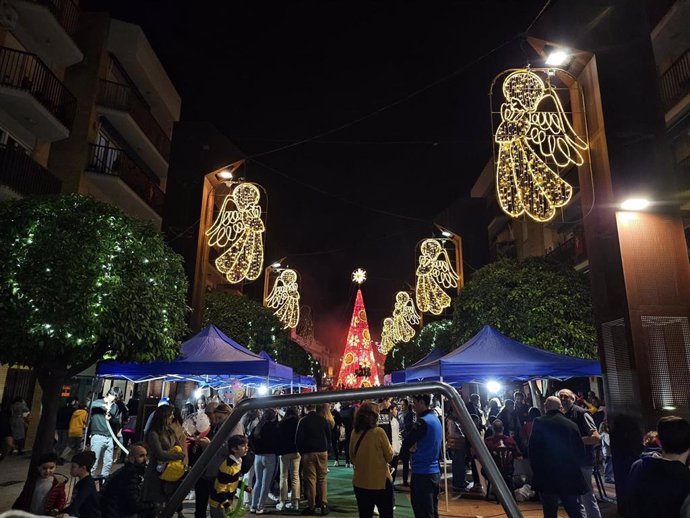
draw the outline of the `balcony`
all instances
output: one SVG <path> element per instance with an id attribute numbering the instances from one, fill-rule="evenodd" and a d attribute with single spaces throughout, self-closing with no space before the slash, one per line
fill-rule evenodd
<path id="1" fill-rule="evenodd" d="M 75 115 L 76 99 L 42 61 L 36 55 L 0 46 L 0 109 L 40 141 L 51 142 L 67 138 Z"/>
<path id="2" fill-rule="evenodd" d="M 154 171 L 160 177 L 166 177 L 171 144 L 168 137 L 151 113 L 148 105 L 136 89 L 128 85 L 100 79 L 97 103 L 97 111 L 106 118 Z"/>
<path id="3" fill-rule="evenodd" d="M 688 49 L 660 76 L 660 86 L 662 105 L 665 113 L 667 113 L 667 122 L 679 114 L 669 114 L 668 112 L 675 108 L 682 100 L 690 95 L 690 49 Z M 687 104 L 690 104 L 689 99 Z"/>
<path id="4" fill-rule="evenodd" d="M 16 193 L 23 197 L 34 195 L 47 195 L 61 193 L 61 181 L 53 175 L 46 169 L 34 161 L 23 149 L 11 146 L 0 145 L 0 184 L 7 187 Z"/>
<path id="5" fill-rule="evenodd" d="M 86 171 L 90 173 L 89 177 L 92 194 L 97 198 L 115 204 L 121 208 L 128 214 L 139 219 L 150 220 L 160 225 L 164 201 L 164 192 L 123 150 L 102 145 L 91 144 Z"/>
<path id="6" fill-rule="evenodd" d="M 82 61 L 84 55 L 72 38 L 77 28 L 79 16 L 79 7 L 71 0 L 14 0 L 12 4 L 17 13 L 17 22 L 13 30 L 25 48 L 32 50 L 44 60 L 60 67 L 66 67 Z"/>
<path id="7" fill-rule="evenodd" d="M 575 235 L 567 240 L 550 252 L 546 254 L 546 257 L 556 261 L 573 267 L 577 269 L 583 263 L 588 260 L 585 238 L 583 231 L 578 231 Z"/>

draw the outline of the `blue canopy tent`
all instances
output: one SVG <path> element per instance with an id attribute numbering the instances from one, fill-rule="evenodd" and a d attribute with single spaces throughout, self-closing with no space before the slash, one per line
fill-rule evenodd
<path id="1" fill-rule="evenodd" d="M 421 359 L 416 362 L 409 367 L 408 368 L 419 366 L 427 363 L 436 360 L 441 357 L 446 353 L 439 348 L 435 348 L 429 353 Z M 391 383 L 403 383 L 406 381 L 405 374 L 405 369 L 400 371 L 394 371 L 391 375 Z"/>
<path id="2" fill-rule="evenodd" d="M 317 385 L 316 380 L 312 376 L 308 376 L 296 374 L 293 377 L 293 387 L 302 388 L 309 388 L 316 391 Z"/>
<path id="3" fill-rule="evenodd" d="M 490 379 L 499 380 L 524 380 L 553 378 L 558 379 L 601 375 L 601 367 L 598 361 L 577 358 L 545 351 L 519 342 L 502 334 L 491 326 L 486 325 L 464 345 L 444 356 L 423 364 L 417 364 L 405 369 L 405 381 L 432 380 L 442 380 L 450 383 L 473 382 L 484 382 Z"/>
<path id="4" fill-rule="evenodd" d="M 106 361 L 99 362 L 96 373 L 99 377 L 123 379 L 135 382 L 158 380 L 171 381 L 193 381 L 214 386 L 227 384 L 228 380 L 236 379 L 244 383 L 258 382 L 267 383 L 290 383 L 293 376 L 292 368 L 278 364 L 267 358 L 250 351 L 227 336 L 215 326 L 211 324 L 182 344 L 180 357 L 172 361 L 157 361 L 145 363 Z"/>

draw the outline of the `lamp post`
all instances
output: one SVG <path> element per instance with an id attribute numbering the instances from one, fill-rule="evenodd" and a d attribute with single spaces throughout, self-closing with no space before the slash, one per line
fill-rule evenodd
<path id="1" fill-rule="evenodd" d="M 213 223 L 215 205 L 215 191 L 217 186 L 222 183 L 231 185 L 236 171 L 244 164 L 245 160 L 239 160 L 229 165 L 208 173 L 204 176 L 198 235 L 197 240 L 195 268 L 192 291 L 192 312 L 191 325 L 194 330 L 198 330 L 201 326 L 205 291 L 206 287 L 209 257 L 209 249 L 206 232 Z"/>
<path id="2" fill-rule="evenodd" d="M 270 290 L 270 277 L 272 272 L 282 267 L 282 263 L 287 259 L 284 257 L 268 265 L 264 270 L 263 302 L 263 306 L 266 307 L 267 305 L 267 301 Z"/>
<path id="3" fill-rule="evenodd" d="M 463 266 L 462 243 L 461 236 L 445 228 L 438 224 L 434 224 L 439 230 L 445 238 L 449 239 L 453 242 L 455 249 L 455 270 L 458 278 L 457 287 L 457 294 L 459 294 L 464 284 L 464 271 Z"/>

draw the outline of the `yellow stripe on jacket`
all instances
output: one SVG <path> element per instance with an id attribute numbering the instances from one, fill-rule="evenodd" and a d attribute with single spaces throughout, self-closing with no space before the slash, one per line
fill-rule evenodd
<path id="1" fill-rule="evenodd" d="M 234 499 L 235 495 L 241 476 L 241 462 L 232 455 L 227 457 L 220 467 L 209 496 L 209 503 L 211 507 L 216 508 L 223 507 Z"/>

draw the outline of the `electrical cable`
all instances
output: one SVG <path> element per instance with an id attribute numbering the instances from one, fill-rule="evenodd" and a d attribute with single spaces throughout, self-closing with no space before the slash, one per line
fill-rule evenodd
<path id="1" fill-rule="evenodd" d="M 516 35 L 498 45 L 452 72 L 392 102 L 353 120 L 326 131 L 322 132 L 310 137 L 265 151 L 251 155 L 247 158 L 254 158 L 271 154 L 304 144 L 339 131 L 363 121 L 404 102 L 414 97 L 463 72 L 468 68 L 473 66 L 494 53 L 515 40 L 518 35 Z"/>
<path id="2" fill-rule="evenodd" d="M 545 4 L 544 5 L 537 15 L 532 21 L 524 32 L 526 36 L 532 28 L 549 6 L 551 2 L 551 0 L 546 0 Z"/>

